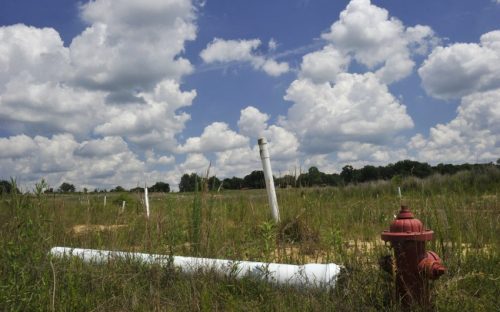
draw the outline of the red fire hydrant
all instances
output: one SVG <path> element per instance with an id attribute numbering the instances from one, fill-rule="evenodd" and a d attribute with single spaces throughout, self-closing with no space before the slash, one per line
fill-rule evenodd
<path id="1" fill-rule="evenodd" d="M 433 231 L 424 228 L 422 222 L 414 217 L 414 216 L 407 206 L 403 205 L 396 219 L 391 223 L 389 231 L 384 231 L 381 235 L 382 240 L 390 242 L 395 254 L 396 290 L 403 306 L 410 306 L 414 304 L 419 304 L 425 307 L 430 305 L 430 298 L 428 280 L 433 280 L 439 278 L 446 270 L 439 257 L 435 252 L 425 250 L 425 242 L 431 240 L 433 236 Z"/>

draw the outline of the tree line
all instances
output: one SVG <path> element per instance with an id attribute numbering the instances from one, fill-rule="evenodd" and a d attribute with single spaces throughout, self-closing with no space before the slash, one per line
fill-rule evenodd
<path id="1" fill-rule="evenodd" d="M 298 175 L 285 175 L 281 177 L 274 177 L 275 186 L 283 188 L 292 187 L 333 186 L 340 186 L 380 180 L 390 180 L 398 177 L 402 178 L 412 176 L 420 178 L 424 178 L 435 174 L 450 175 L 462 171 L 480 170 L 495 165 L 491 163 L 487 164 L 440 164 L 432 166 L 425 162 L 421 162 L 409 160 L 403 160 L 383 166 L 377 166 L 367 165 L 358 169 L 354 168 L 350 165 L 344 166 L 340 174 L 332 173 L 331 174 L 322 172 L 315 166 L 309 168 L 307 172 L 301 173 Z M 238 177 L 227 178 L 220 180 L 214 176 L 210 177 L 205 184 L 203 178 L 195 173 L 187 174 L 183 175 L 179 184 L 179 192 L 189 192 L 205 188 L 209 190 L 229 189 L 233 190 L 246 189 L 256 189 L 265 188 L 264 174 L 262 170 L 255 170 L 242 178 Z M 496 163 L 497 168 L 500 166 L 500 158 Z"/>
<path id="2" fill-rule="evenodd" d="M 358 169 L 354 168 L 350 165 L 344 166 L 339 174 L 322 172 L 315 166 L 309 168 L 307 172 L 299 173 L 299 175 L 285 175 L 281 177 L 274 177 L 275 186 L 283 188 L 292 187 L 335 186 L 340 186 L 380 180 L 390 180 L 396 177 L 404 178 L 410 176 L 424 178 L 435 174 L 450 175 L 462 171 L 480 170 L 495 165 L 491 163 L 485 164 L 440 164 L 432 166 L 427 163 L 409 160 L 403 160 L 383 166 L 377 166 L 367 165 Z M 262 170 L 255 170 L 242 178 L 235 176 L 221 180 L 215 176 L 204 178 L 196 173 L 184 174 L 179 183 L 179 192 L 202 191 L 218 191 L 222 189 L 236 190 L 245 189 L 258 189 L 265 188 L 264 174 Z M 46 189 L 44 193 L 71 193 L 76 191 L 76 187 L 72 183 L 64 182 L 55 190 L 51 188 Z M 170 192 L 170 185 L 165 182 L 157 182 L 152 186 L 148 188 L 148 192 Z M 0 180 L 0 194 L 10 193 L 13 189 L 11 182 L 4 180 Z M 129 190 L 117 185 L 110 192 L 144 192 L 144 187 L 136 187 Z M 109 192 L 104 189 L 94 189 L 92 192 Z M 496 166 L 500 168 L 500 158 L 496 162 Z M 85 187 L 83 193 L 90 192 Z"/>
<path id="3" fill-rule="evenodd" d="M 96 193 L 117 192 L 144 192 L 144 187 L 136 187 L 129 190 L 126 189 L 121 186 L 117 186 L 114 188 L 109 190 L 96 188 L 92 191 L 88 190 L 87 188 L 83 188 L 82 192 L 85 193 L 92 192 Z M 67 182 L 64 182 L 56 189 L 49 187 L 44 190 L 44 193 L 73 193 L 77 191 L 75 185 Z M 157 182 L 152 186 L 148 188 L 148 192 L 162 192 L 166 193 L 170 192 L 170 185 L 165 182 Z M 13 183 L 9 181 L 5 180 L 0 180 L 0 194 L 9 194 L 14 191 Z M 15 190 L 19 193 L 21 192 L 16 186 Z"/>

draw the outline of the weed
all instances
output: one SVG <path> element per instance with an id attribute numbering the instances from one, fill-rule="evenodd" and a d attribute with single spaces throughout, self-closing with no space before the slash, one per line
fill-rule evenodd
<path id="1" fill-rule="evenodd" d="M 1 194 L 0 207 L 0 311 L 74 310 L 78 311 L 131 310 L 237 310 L 378 311 L 397 311 L 401 309 L 393 294 L 393 280 L 379 268 L 378 260 L 389 252 L 378 236 L 389 224 L 401 204 L 391 181 L 380 181 L 353 186 L 326 188 L 279 189 L 278 193 L 283 221 L 279 226 L 270 221 L 265 190 L 228 191 L 217 195 L 205 192 L 160 195 L 151 193 L 151 216 L 149 222 L 144 218 L 138 196 L 122 193 L 107 194 L 110 204 L 103 208 L 102 194 L 43 194 L 41 181 L 32 194 Z M 399 181 L 406 203 L 424 224 L 435 232 L 435 238 L 427 247 L 439 253 L 448 269 L 446 274 L 433 283 L 432 296 L 437 311 L 496 311 L 500 305 L 498 294 L 500 270 L 500 202 L 498 198 L 500 186 L 500 170 L 493 168 L 479 172 L 462 173 L 451 176 L 432 176 L 426 179 L 403 178 Z M 345 274 L 332 291 L 275 286 L 249 279 L 223 278 L 211 273 L 184 275 L 172 267 L 163 268 L 141 265 L 132 261 L 113 261 L 104 265 L 87 264 L 77 259 L 68 260 L 52 259 L 47 254 L 51 247 L 58 245 L 178 255 L 212 257 L 224 259 L 266 261 L 300 264 L 311 262 L 334 262 L 345 266 Z M 71 229 L 82 224 L 89 230 L 77 234 Z M 117 214 L 124 198 L 129 208 Z"/>

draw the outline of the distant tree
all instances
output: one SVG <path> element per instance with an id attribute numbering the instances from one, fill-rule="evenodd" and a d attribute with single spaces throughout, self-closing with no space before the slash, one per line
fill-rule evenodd
<path id="1" fill-rule="evenodd" d="M 265 188 L 265 184 L 264 173 L 262 170 L 257 170 L 253 171 L 248 175 L 243 178 L 243 186 L 246 188 L 250 188 L 254 189 Z"/>
<path id="2" fill-rule="evenodd" d="M 413 175 L 418 177 L 420 178 L 424 178 L 430 176 L 432 173 L 432 167 L 427 163 L 425 163 L 415 162 L 415 166 L 412 173 Z"/>
<path id="3" fill-rule="evenodd" d="M 428 176 L 432 173 L 432 169 L 430 165 L 426 163 L 421 163 L 417 161 L 407 160 L 402 160 L 404 161 L 399 161 L 395 163 L 393 167 L 396 175 L 398 174 L 404 177 L 407 176 L 416 176 L 420 178 L 423 178 Z"/>
<path id="4" fill-rule="evenodd" d="M 432 169 L 435 169 L 433 170 L 441 174 L 450 174 L 450 175 L 455 173 L 459 171 L 457 170 L 460 170 L 460 167 L 450 164 L 446 164 L 440 163 Z"/>
<path id="5" fill-rule="evenodd" d="M 297 184 L 299 187 L 303 187 L 311 185 L 309 183 L 309 174 L 307 173 L 300 173 L 297 179 Z"/>
<path id="6" fill-rule="evenodd" d="M 207 181 L 207 184 L 208 190 L 217 190 L 222 182 L 220 182 L 222 181 L 215 176 L 211 176 Z"/>
<path id="7" fill-rule="evenodd" d="M 323 180 L 324 182 L 325 183 L 331 186 L 339 186 L 344 184 L 344 182 L 342 178 L 339 174 L 334 173 L 332 174 L 324 174 Z"/>
<path id="8" fill-rule="evenodd" d="M 10 194 L 14 189 L 11 182 L 5 180 L 1 180 L 0 183 L 0 194 Z M 19 189 L 16 187 L 15 189 L 17 193 L 20 193 Z M 15 180 L 13 180 L 14 182 L 15 184 Z"/>
<path id="9" fill-rule="evenodd" d="M 154 185 L 148 188 L 148 191 L 153 192 L 162 192 L 166 193 L 170 192 L 170 187 L 168 183 L 162 182 L 156 182 Z"/>
<path id="10" fill-rule="evenodd" d="M 48 187 L 50 188 L 46 189 L 44 193 L 48 194 L 53 193 L 54 193 L 54 189 L 52 187 Z"/>
<path id="11" fill-rule="evenodd" d="M 290 175 L 285 175 L 285 176 L 277 178 L 274 180 L 276 185 L 282 188 L 290 187 L 294 187 L 296 183 L 295 178 L 294 176 Z"/>
<path id="12" fill-rule="evenodd" d="M 226 189 L 230 189 L 237 190 L 243 188 L 243 179 L 238 177 L 234 177 L 230 178 L 227 178 L 223 180 L 223 188 Z"/>
<path id="13" fill-rule="evenodd" d="M 5 180 L 1 180 L 0 183 L 0 194 L 6 194 L 10 193 L 11 189 L 11 187 L 10 182 L 9 182 Z"/>
<path id="14" fill-rule="evenodd" d="M 58 190 L 60 192 L 64 193 L 75 192 L 75 186 L 72 184 L 65 182 L 63 182 L 60 186 Z"/>
<path id="15" fill-rule="evenodd" d="M 125 192 L 126 190 L 121 186 L 116 186 L 115 188 L 110 190 L 110 192 Z"/>
<path id="16" fill-rule="evenodd" d="M 373 166 L 369 165 L 365 166 L 359 170 L 359 178 L 357 179 L 359 182 L 363 182 L 372 181 L 379 179 L 379 172 L 377 168 Z"/>
<path id="17" fill-rule="evenodd" d="M 190 176 L 189 174 L 184 174 L 181 178 L 181 180 L 179 184 L 179 192 L 185 192 L 192 191 L 194 188 L 195 187 L 191 185 Z"/>
<path id="18" fill-rule="evenodd" d="M 181 180 L 179 184 L 179 191 L 182 192 L 192 192 L 196 190 L 197 191 L 201 190 L 201 177 L 199 177 L 196 173 L 193 173 L 189 174 L 184 174 L 181 178 Z"/>
<path id="19" fill-rule="evenodd" d="M 309 185 L 312 186 L 319 185 L 323 184 L 322 178 L 322 174 L 317 167 L 313 166 L 314 167 L 310 167 L 308 171 L 308 175 Z"/>
<path id="20" fill-rule="evenodd" d="M 142 187 L 136 186 L 138 187 L 132 188 L 130 189 L 129 192 L 134 193 L 140 192 L 144 192 L 144 188 Z"/>
<path id="21" fill-rule="evenodd" d="M 378 168 L 379 174 L 379 178 L 383 179 L 384 180 L 390 180 L 394 175 L 394 165 L 392 164 L 390 164 L 386 166 L 379 166 Z"/>
<path id="22" fill-rule="evenodd" d="M 353 182 L 354 178 L 354 170 L 352 166 L 351 165 L 347 165 L 342 168 L 342 171 L 340 175 L 346 184 Z"/>

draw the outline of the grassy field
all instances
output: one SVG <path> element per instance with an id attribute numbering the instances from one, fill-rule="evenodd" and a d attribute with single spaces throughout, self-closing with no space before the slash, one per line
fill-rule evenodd
<path id="1" fill-rule="evenodd" d="M 337 188 L 287 189 L 277 190 L 283 223 L 276 225 L 271 222 L 265 190 L 225 191 L 218 193 L 150 194 L 151 218 L 146 220 L 140 194 L 120 193 L 107 194 L 107 206 L 103 205 L 104 194 L 56 194 L 4 195 L 0 200 L 0 311 L 294 311 L 397 311 L 401 309 L 395 297 L 392 277 L 380 269 L 377 263 L 380 257 L 391 253 L 391 249 L 380 240 L 380 233 L 387 228 L 401 205 L 395 189 L 401 184 L 403 201 L 427 227 L 435 231 L 435 238 L 427 247 L 442 256 L 448 272 L 432 285 L 433 309 L 437 311 L 500 311 L 500 169 L 493 167 L 480 172 L 462 172 L 452 176 L 433 176 L 424 180 L 412 178 Z M 208 273 L 186 276 L 174 268 L 148 267 L 128 261 L 117 261 L 102 265 L 88 265 L 76 259 L 68 260 L 51 258 L 47 252 L 54 246 L 63 246 L 170 254 L 300 264 L 311 262 L 343 264 L 346 271 L 337 287 L 331 291 L 276 286 L 250 279 L 236 280 Z M 127 203 L 123 212 L 121 206 L 124 199 Z"/>

